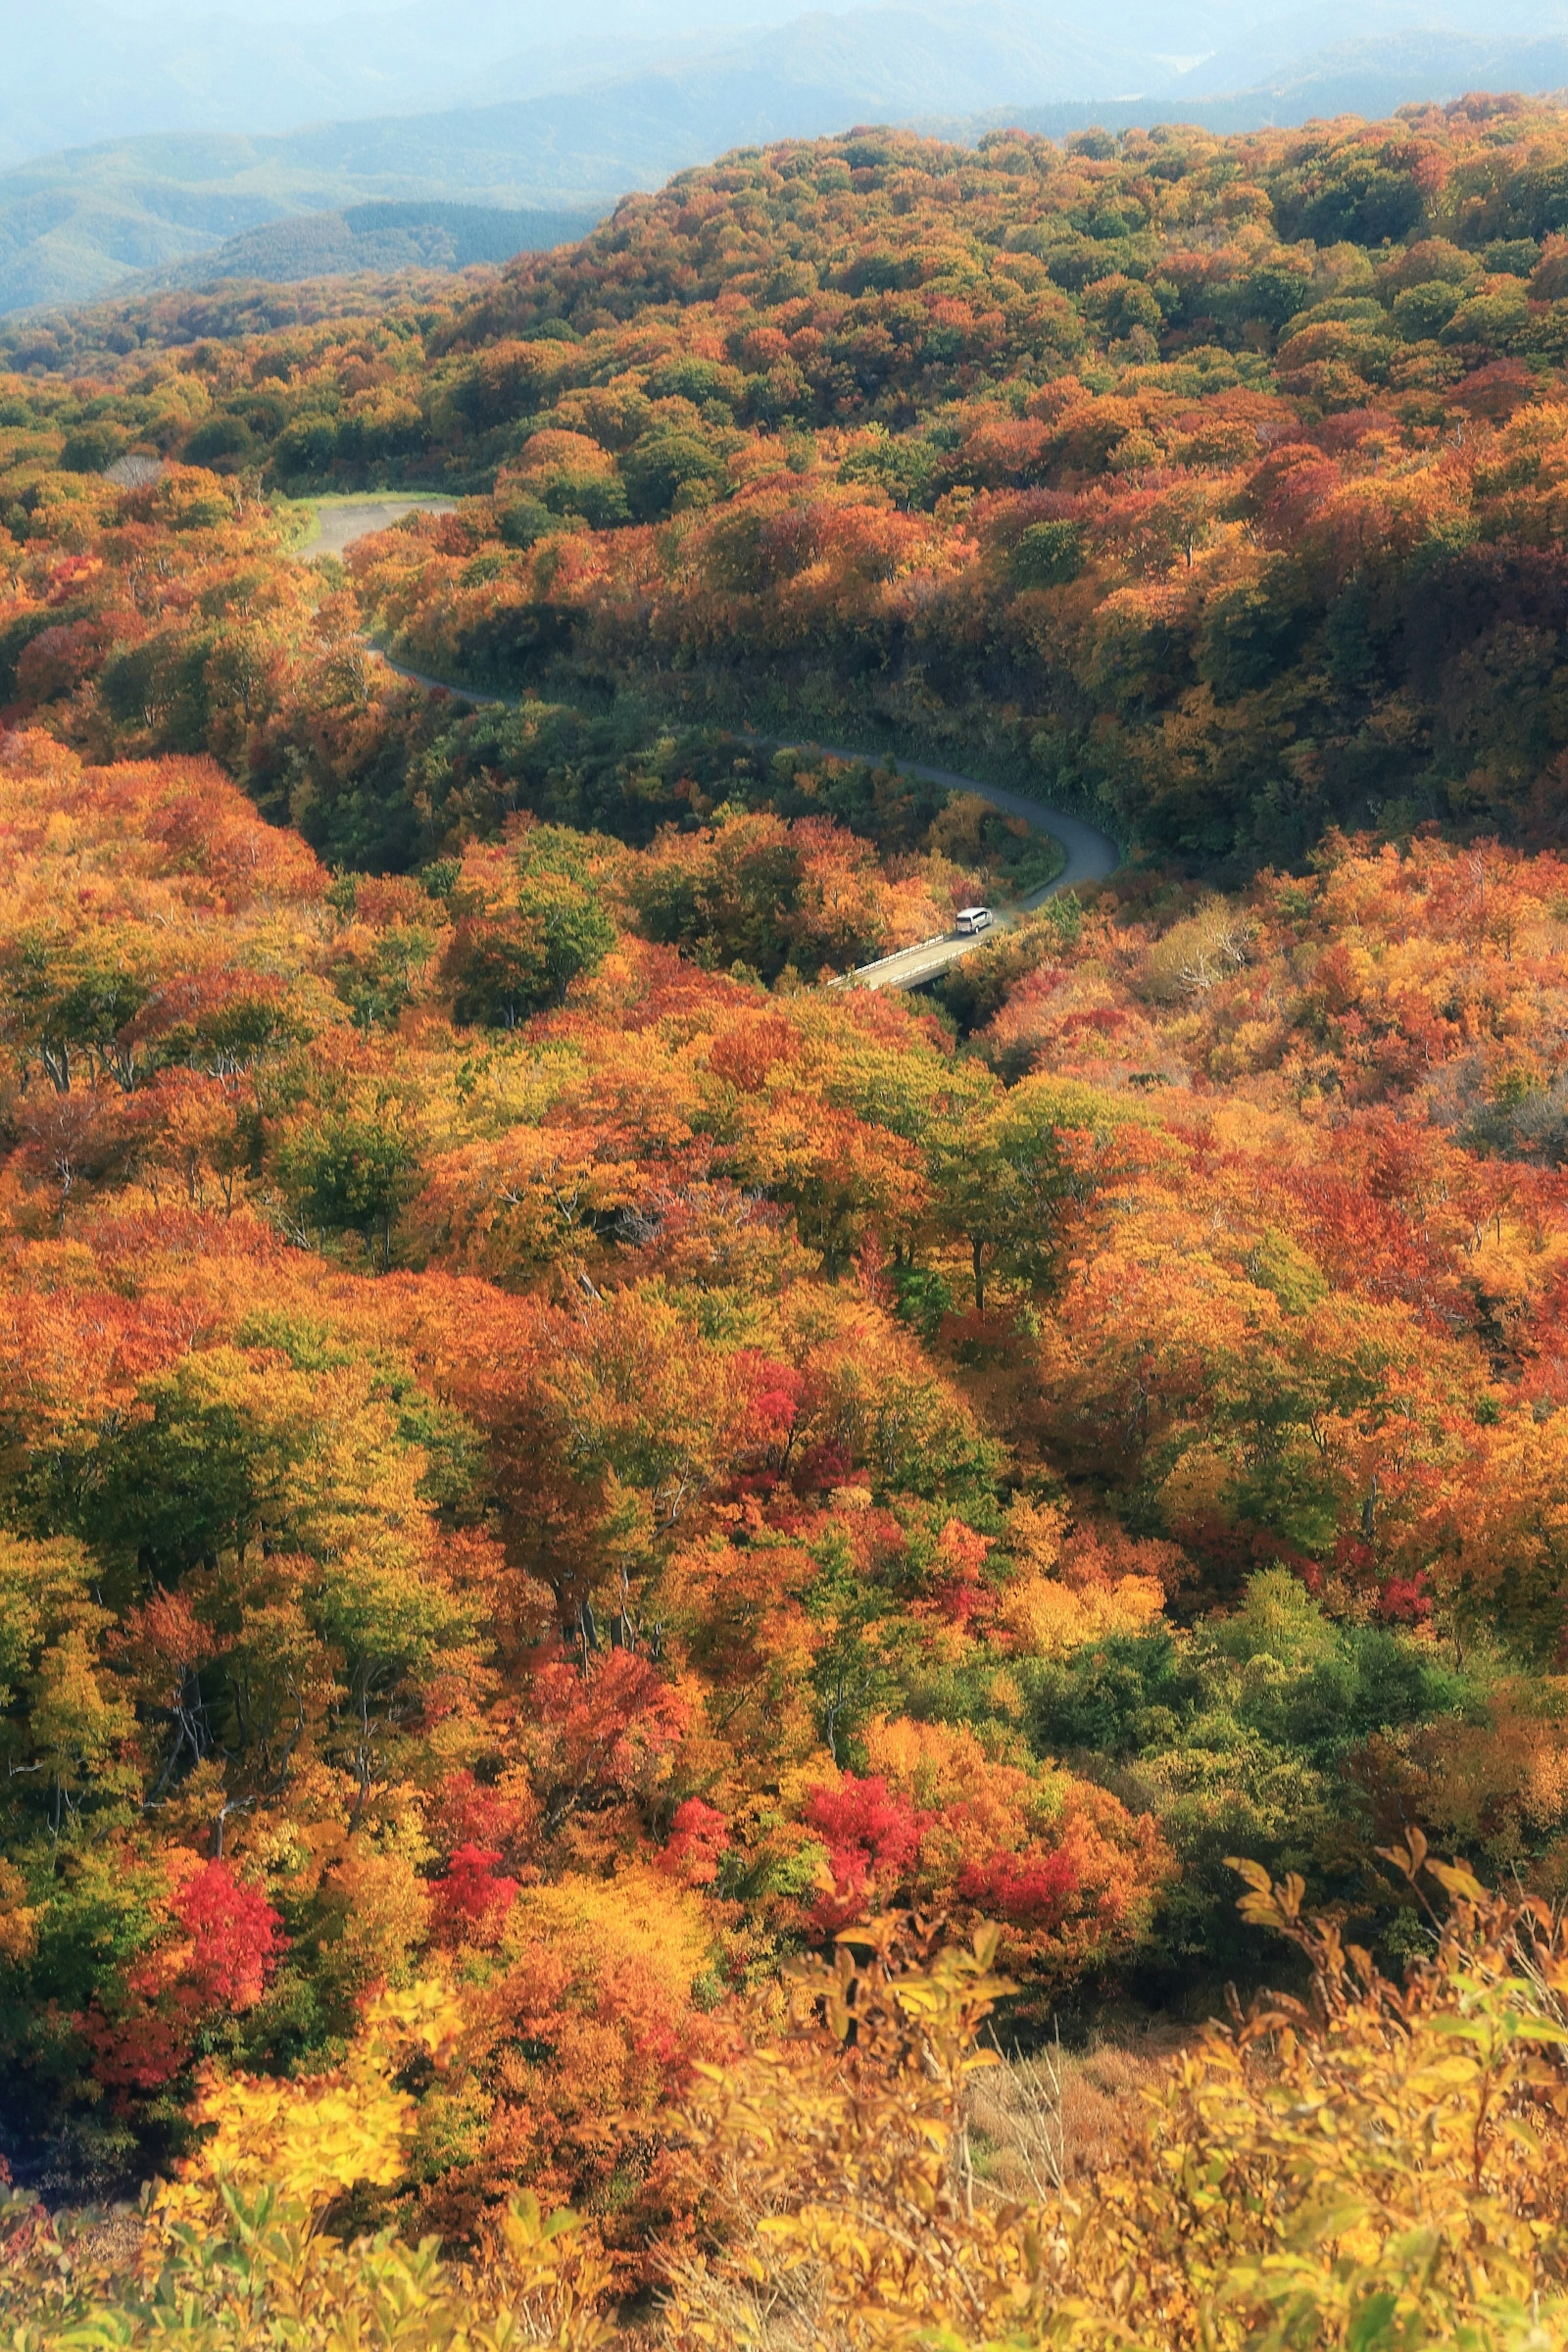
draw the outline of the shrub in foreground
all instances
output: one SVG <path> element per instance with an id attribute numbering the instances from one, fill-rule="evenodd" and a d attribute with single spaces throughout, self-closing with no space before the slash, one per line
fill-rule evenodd
<path id="1" fill-rule="evenodd" d="M 670 2262 L 661 2311 L 637 2319 L 637 2338 L 717 2352 L 767 2347 L 1150 2347 L 1150 2352 L 1270 2352 L 1283 2347 L 1403 2352 L 1443 2343 L 1479 2352 L 1542 2352 L 1568 2342 L 1568 1925 L 1540 1902 L 1492 1896 L 1465 1869 L 1431 1863 L 1416 1832 L 1386 1855 L 1429 1912 L 1432 1948 L 1396 1985 L 1331 1921 L 1303 1915 L 1300 1885 L 1243 1864 L 1245 1914 L 1297 1945 L 1312 1969 L 1306 2000 L 1262 1995 L 1247 2014 L 1208 2028 L 1163 2074 L 1118 2158 L 1026 2204 L 1004 2203 L 973 2176 L 965 2124 L 974 2075 L 1003 2062 L 979 2041 L 994 2001 L 1012 1989 L 995 1971 L 996 1928 L 955 1946 L 893 1917 L 844 1933 L 833 1965 L 812 1959 L 793 1971 L 784 2029 L 760 2012 L 750 2054 L 737 2065 L 701 2068 L 680 2132 L 705 2241 Z M 153 2200 L 134 2263 L 117 2265 L 100 2233 L 60 2230 L 22 2198 L 0 2208 L 0 2340 L 18 2352 L 107 2346 L 502 2347 L 534 2342 L 589 2352 L 618 2334 L 592 2227 L 519 2200 L 486 2267 L 468 2271 L 384 2233 L 349 2240 L 353 2212 L 404 2164 L 416 2107 L 401 2083 L 411 2068 L 447 2063 L 461 2014 L 438 1985 L 371 2002 L 359 2041 L 338 2074 L 304 2082 L 209 2081 L 203 2154 Z"/>
<path id="2" fill-rule="evenodd" d="M 1306 2001 L 1265 1995 L 1228 2025 L 1213 2024 L 1167 2069 L 1121 2158 L 1025 2208 L 989 2200 L 969 2172 L 964 2135 L 967 2088 L 976 2070 L 1000 2062 L 977 2038 L 999 1983 L 994 1931 L 901 1970 L 887 1940 L 852 1932 L 831 1969 L 816 1963 L 795 1979 L 795 2026 L 738 2069 L 709 2072 L 692 2118 L 694 2151 L 726 2186 L 732 2234 L 728 2246 L 686 2266 L 675 2283 L 668 2326 L 680 2345 L 1026 2346 L 1252 2352 L 1252 2347 L 1548 2347 L 1568 2342 L 1568 1927 L 1542 1903 L 1493 1897 L 1466 1871 L 1432 1863 L 1418 1832 L 1387 1856 L 1423 1899 L 1447 1897 L 1429 1953 L 1396 1985 L 1331 1921 L 1303 1916 L 1300 1879 L 1278 1885 L 1250 1864 L 1243 1912 L 1298 1945 L 1313 1971 Z"/>

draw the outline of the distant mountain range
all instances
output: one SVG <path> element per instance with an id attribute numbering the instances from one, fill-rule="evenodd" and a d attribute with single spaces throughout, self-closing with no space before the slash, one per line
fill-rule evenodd
<path id="1" fill-rule="evenodd" d="M 801 0 L 579 0 L 568 20 L 529 0 L 0 0 L 0 168 L 67 148 L 148 132 L 278 132 L 306 122 L 511 100 L 571 89 L 717 44 L 798 13 Z M 818 0 L 830 9 L 855 0 Z"/>
<path id="2" fill-rule="evenodd" d="M 20 163 L 0 175 L 0 311 L 77 302 L 128 287 L 230 275 L 296 278 L 342 270 L 448 268 L 579 235 L 626 193 L 737 146 L 878 121 L 912 122 L 963 136 L 1005 122 L 1058 134 L 1094 120 L 1110 128 L 1176 118 L 1227 131 L 1350 111 L 1371 115 L 1479 88 L 1542 90 L 1568 86 L 1568 3 L 1455 0 L 1434 30 L 1430 0 L 1342 0 L 1249 12 L 1232 0 L 1130 0 L 1111 12 L 1081 0 L 897 0 L 765 22 L 770 0 L 583 0 L 578 41 L 563 45 L 555 26 L 520 46 L 518 9 L 501 0 L 452 0 L 448 11 L 330 12 L 216 28 L 176 51 L 165 18 L 145 28 L 90 0 L 55 0 L 47 19 L 31 0 L 0 0 L 0 38 L 16 24 L 22 37 L 0 105 L 0 155 L 20 137 L 17 63 L 55 58 L 79 18 L 82 41 L 113 19 L 108 50 L 88 56 L 75 105 L 84 122 L 105 102 L 100 84 L 140 30 L 147 47 L 124 104 L 150 108 L 157 84 L 170 117 L 205 106 L 207 129 L 144 131 Z M 256 117 L 317 94 L 339 101 L 333 116 L 302 129 L 256 128 Z M 42 98 L 27 121 L 58 121 L 64 101 L 40 65 Z M 238 112 L 247 58 L 257 79 L 248 126 L 222 129 Z M 479 85 L 489 103 L 428 103 Z M 398 100 L 407 110 L 373 110 L 375 93 Z"/>
<path id="3" fill-rule="evenodd" d="M 1008 125 L 1058 138 L 1093 123 L 1112 131 L 1148 124 L 1152 119 L 1186 120 L 1222 133 L 1275 125 L 1289 126 L 1350 114 L 1377 121 L 1413 102 L 1447 102 L 1471 91 L 1562 92 L 1568 85 L 1568 37 L 1485 40 L 1453 35 L 1414 33 L 1336 42 L 1289 64 L 1248 88 L 1209 93 L 1214 76 L 1194 71 L 1167 108 L 1142 97 L 994 109 L 956 118 L 931 118 L 931 127 L 964 139 Z"/>

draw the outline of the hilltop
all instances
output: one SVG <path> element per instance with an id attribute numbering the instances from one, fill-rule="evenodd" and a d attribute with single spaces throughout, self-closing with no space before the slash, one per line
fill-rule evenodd
<path id="1" fill-rule="evenodd" d="M 145 278 L 260 270 L 270 265 L 225 248 L 268 225 L 384 202 L 572 215 L 557 233 L 537 219 L 521 245 L 574 236 L 622 198 L 738 146 L 836 134 L 854 124 L 901 124 L 973 145 L 986 130 L 1020 128 L 1052 137 L 1184 122 L 1222 133 L 1454 100 L 1477 89 L 1559 89 L 1568 79 L 1568 35 L 1529 5 L 1456 0 L 1435 28 L 1405 0 L 1380 0 L 1371 12 L 1341 0 L 1312 16 L 1200 0 L 1159 8 L 1041 7 L 1037 0 L 888 0 L 792 13 L 787 0 L 588 0 L 566 42 L 546 23 L 528 35 L 496 0 L 443 7 L 321 8 L 306 28 L 292 10 L 268 26 L 216 13 L 201 24 L 130 21 L 111 0 L 58 0 L 47 19 L 14 0 L 9 48 L 16 102 L 0 114 L 0 313 L 95 300 Z M 427 247 L 377 268 L 441 258 Z M 274 250 L 298 253 L 299 224 Z M 362 266 L 335 254 L 321 268 Z"/>

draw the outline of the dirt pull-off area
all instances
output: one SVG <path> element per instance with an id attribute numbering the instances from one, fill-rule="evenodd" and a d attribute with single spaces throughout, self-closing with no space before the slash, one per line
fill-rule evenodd
<path id="1" fill-rule="evenodd" d="M 431 495 L 374 497 L 319 506 L 316 511 L 316 526 L 310 537 L 298 551 L 303 560 L 313 560 L 326 553 L 341 555 L 358 541 L 394 523 L 411 512 L 449 513 L 455 510 L 455 501 Z"/>

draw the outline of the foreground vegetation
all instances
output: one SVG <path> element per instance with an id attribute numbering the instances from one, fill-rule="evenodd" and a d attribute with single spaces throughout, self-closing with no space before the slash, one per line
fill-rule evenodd
<path id="1" fill-rule="evenodd" d="M 1256 1865 L 1245 1910 L 1297 1942 L 1312 1965 L 1310 2000 L 1263 1999 L 1235 2028 L 1210 2027 L 1150 2094 L 1143 2124 L 1114 2163 L 1020 2208 L 976 2192 L 965 2120 L 975 2078 L 996 2060 L 977 2032 L 1008 1983 L 994 1973 L 995 1929 L 931 1955 L 906 1945 L 896 1918 L 840 1938 L 836 1967 L 814 1961 L 791 1971 L 789 2017 L 731 2067 L 705 2066 L 673 2136 L 703 2210 L 698 2242 L 669 2260 L 658 2335 L 670 2345 L 1276 2344 L 1546 2346 L 1564 2336 L 1563 1928 L 1545 1905 L 1492 1899 L 1464 1872 L 1427 1863 L 1419 1835 L 1388 1856 L 1414 1889 L 1453 1899 L 1432 1951 L 1399 1987 L 1300 1906 L 1300 1881 L 1275 1887 Z M 443 2264 L 433 2239 L 411 2247 L 326 2228 L 348 2187 L 395 2172 L 412 2105 L 390 2072 L 411 2047 L 442 2067 L 458 2023 L 438 1988 L 425 1984 L 376 2005 L 341 2074 L 283 2089 L 238 2079 L 207 2093 L 208 2145 L 149 2216 L 133 2278 L 19 2200 L 0 2211 L 9 2261 L 0 2303 L 17 2343 L 344 2344 L 598 2347 L 615 2334 L 595 2309 L 609 2279 L 591 2234 L 525 2197 L 510 2206 L 497 2252 L 478 2278 Z"/>
<path id="2" fill-rule="evenodd" d="M 0 2155 L 57 2205 L 159 2189 L 133 2284 L 121 2242 L 9 2208 L 18 2340 L 249 2340 L 570 2341 L 621 2326 L 708 2344 L 1071 2336 L 1256 2343 L 1559 2340 L 1559 1904 L 1568 1882 L 1567 896 L 1557 508 L 1568 123 L 1497 100 L 1310 134 L 991 142 L 977 155 L 879 137 L 744 156 L 632 205 L 575 253 L 521 263 L 460 307 L 355 317 L 341 288 L 291 324 L 168 303 L 98 320 L 68 373 L 25 352 L 0 406 Z M 1042 844 L 973 799 L 763 737 L 777 711 L 948 745 L 1105 811 L 1131 850 L 1111 883 L 1042 910 L 913 1002 L 818 984 L 1045 872 Z M 1191 2046 L 1085 2177 L 1049 2162 L 1012 2212 L 968 2080 L 986 2009 L 1014 2057 L 1152 2021 Z M 402 474 L 466 493 L 331 563 L 298 563 L 280 492 Z M 376 635 L 426 668 L 512 688 L 515 709 L 426 691 L 376 658 Z M 1289 1990 L 1226 2039 L 1200 2020 L 1282 1972 Z"/>

